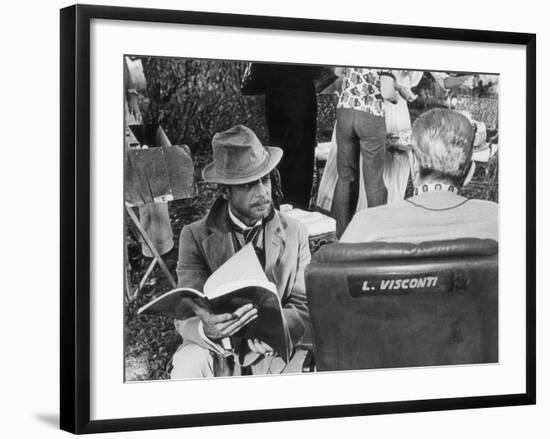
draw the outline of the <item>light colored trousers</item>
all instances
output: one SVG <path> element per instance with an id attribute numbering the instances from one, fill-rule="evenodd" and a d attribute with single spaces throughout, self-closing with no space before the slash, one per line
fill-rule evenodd
<path id="1" fill-rule="evenodd" d="M 194 343 L 184 343 L 177 350 L 172 359 L 173 368 L 170 375 L 171 379 L 184 379 L 208 377 L 214 377 L 214 364 L 220 355 Z M 256 362 L 251 367 L 252 375 L 260 375 L 290 373 L 301 373 L 303 364 L 307 353 L 307 350 L 297 349 L 287 365 L 280 357 L 274 356 L 267 356 Z M 234 371 L 233 376 L 240 376 L 240 368 L 237 364 Z"/>
<path id="2" fill-rule="evenodd" d="M 383 178 L 387 191 L 387 205 L 404 199 L 411 167 L 412 152 L 404 153 L 386 150 L 386 154 L 383 173 Z M 316 202 L 317 206 L 326 211 L 331 212 L 334 191 L 338 177 L 336 166 L 336 130 L 334 128 L 330 150 L 320 183 Z M 397 105 L 385 102 L 385 113 L 386 131 L 390 133 L 411 129 L 410 117 L 406 101 L 399 97 Z M 357 206 L 357 211 L 367 208 L 367 198 L 365 189 L 362 183 L 359 188 L 359 194 Z M 361 183 L 363 180 L 363 174 L 362 157 L 359 166 Z"/>

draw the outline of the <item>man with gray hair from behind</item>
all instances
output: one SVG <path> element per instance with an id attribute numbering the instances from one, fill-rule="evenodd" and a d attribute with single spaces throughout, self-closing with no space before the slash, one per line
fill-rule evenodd
<path id="1" fill-rule="evenodd" d="M 467 238 L 493 239 L 498 241 L 498 204 L 491 201 L 472 199 L 459 195 L 459 190 L 471 177 L 473 172 L 472 159 L 473 142 L 475 133 L 472 124 L 465 116 L 455 111 L 437 108 L 424 113 L 413 123 L 412 132 L 413 158 L 412 163 L 412 174 L 414 185 L 414 195 L 410 198 L 388 205 L 358 211 L 341 238 L 341 242 L 406 242 L 417 243 L 428 241 Z"/>

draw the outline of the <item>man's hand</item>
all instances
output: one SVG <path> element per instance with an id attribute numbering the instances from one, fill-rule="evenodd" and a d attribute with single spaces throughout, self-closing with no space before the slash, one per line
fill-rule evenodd
<path id="1" fill-rule="evenodd" d="M 233 335 L 243 327 L 257 317 L 258 313 L 257 309 L 250 303 L 239 308 L 232 313 L 219 314 L 215 314 L 202 307 L 197 307 L 193 309 L 202 322 L 205 335 L 210 339 L 214 341 Z"/>
<path id="2" fill-rule="evenodd" d="M 274 350 L 267 344 L 257 339 L 249 339 L 248 341 L 248 345 L 252 352 L 268 356 L 270 356 L 274 354 Z"/>

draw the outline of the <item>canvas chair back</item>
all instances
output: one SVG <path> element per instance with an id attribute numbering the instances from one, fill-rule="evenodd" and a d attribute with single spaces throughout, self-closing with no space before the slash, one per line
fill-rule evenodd
<path id="1" fill-rule="evenodd" d="M 417 244 L 362 243 L 358 244 L 338 243 L 325 246 L 316 253 L 306 273 L 306 287 L 312 325 L 316 366 L 318 371 L 324 371 L 498 362 L 498 245 L 494 240 L 461 239 Z"/>

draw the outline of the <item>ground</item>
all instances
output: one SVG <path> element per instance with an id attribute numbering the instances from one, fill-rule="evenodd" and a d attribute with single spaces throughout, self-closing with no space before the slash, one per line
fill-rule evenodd
<path id="1" fill-rule="evenodd" d="M 150 279 L 142 289 L 136 299 L 125 304 L 125 379 L 129 381 L 140 380 L 155 380 L 168 378 L 171 357 L 181 342 L 180 336 L 175 332 L 172 320 L 160 316 L 144 315 L 137 316 L 137 310 L 153 298 L 169 290 L 171 286 L 156 267 Z M 198 196 L 192 199 L 170 202 L 169 207 L 175 246 L 164 258 L 170 270 L 174 274 L 177 260 L 177 238 L 183 226 L 204 216 L 216 197 L 215 188 L 206 184 L 198 177 Z M 498 158 L 494 158 L 487 166 L 478 166 L 473 180 L 464 191 L 465 195 L 472 198 L 487 199 L 498 201 Z M 470 96 L 462 96 L 462 106 L 469 108 L 474 118 L 485 122 L 489 128 L 497 128 L 497 98 L 478 98 Z M 128 227 L 128 257 L 131 270 L 131 281 L 135 289 L 150 263 L 150 259 L 142 256 L 136 232 L 132 227 Z M 318 138 L 319 142 L 330 140 L 335 114 L 333 97 L 325 95 L 319 98 L 318 123 Z M 197 178 L 205 164 L 212 160 L 208 147 L 196 148 L 195 167 Z M 256 126 L 262 133 L 266 131 L 263 116 L 258 116 L 252 125 Z M 415 118 L 426 108 L 411 108 L 411 118 Z M 412 188 L 409 184 L 409 193 Z"/>

